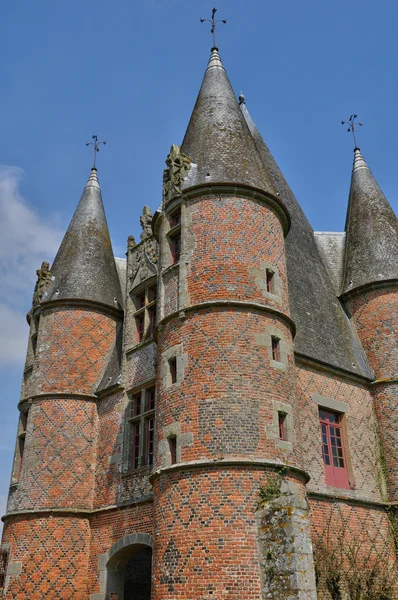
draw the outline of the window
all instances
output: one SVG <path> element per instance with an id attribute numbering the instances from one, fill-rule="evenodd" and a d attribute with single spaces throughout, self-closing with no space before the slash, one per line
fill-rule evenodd
<path id="1" fill-rule="evenodd" d="M 171 460 L 171 464 L 175 464 L 177 461 L 177 440 L 176 436 L 172 436 L 168 438 L 168 440 L 169 448 Z"/>
<path id="2" fill-rule="evenodd" d="M 168 236 L 170 246 L 171 254 L 171 264 L 175 264 L 179 262 L 181 253 L 181 209 L 179 208 L 169 215 L 169 220 L 170 230 Z"/>
<path id="3" fill-rule="evenodd" d="M 279 411 L 278 410 L 278 415 L 279 435 L 279 439 L 285 441 L 287 440 L 286 421 L 287 414 L 285 412 Z"/>
<path id="4" fill-rule="evenodd" d="M 343 437 L 342 424 L 342 415 L 337 413 L 320 409 L 319 413 L 320 419 L 322 442 L 322 450 L 325 472 L 326 484 L 335 487 L 348 489 L 350 488 Z"/>
<path id="5" fill-rule="evenodd" d="M 274 272 L 269 269 L 266 269 L 266 284 L 267 292 L 273 294 L 274 292 Z"/>
<path id="6" fill-rule="evenodd" d="M 131 465 L 133 469 L 153 465 L 154 461 L 155 437 L 155 415 L 156 393 L 155 387 L 150 387 L 142 390 L 131 396 L 130 407 L 131 443 Z"/>
<path id="7" fill-rule="evenodd" d="M 27 424 L 28 413 L 25 411 L 20 414 L 20 418 L 18 428 L 18 438 L 17 457 L 16 474 L 17 480 L 19 480 L 22 468 L 23 457 L 25 448 L 25 443 Z"/>
<path id="8" fill-rule="evenodd" d="M 173 384 L 177 382 L 177 361 L 176 357 L 172 357 L 174 358 L 169 359 L 169 366 L 170 374 L 171 384 Z"/>
<path id="9" fill-rule="evenodd" d="M 272 337 L 271 339 L 272 351 L 272 359 L 277 362 L 280 362 L 280 339 L 276 337 Z"/>
<path id="10" fill-rule="evenodd" d="M 137 344 L 145 340 L 145 338 L 151 338 L 153 337 L 156 325 L 156 310 L 157 286 L 152 284 L 145 289 L 137 293 L 133 298 L 136 310 L 135 313 L 135 319 L 137 335 Z"/>
<path id="11" fill-rule="evenodd" d="M 0 549 L 0 597 L 3 597 L 7 569 L 8 557 L 8 553 L 5 549 Z"/>

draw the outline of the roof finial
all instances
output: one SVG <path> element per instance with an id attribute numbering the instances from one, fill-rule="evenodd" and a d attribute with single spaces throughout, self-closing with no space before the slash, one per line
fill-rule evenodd
<path id="1" fill-rule="evenodd" d="M 94 147 L 94 160 L 93 169 L 97 170 L 96 169 L 96 155 L 98 151 L 99 153 L 99 144 L 106 144 L 106 141 L 104 141 L 98 142 L 98 136 L 93 134 L 92 139 L 95 141 L 86 143 L 86 146 L 93 145 Z"/>
<path id="2" fill-rule="evenodd" d="M 217 11 L 217 9 L 213 7 L 212 12 L 212 17 L 211 19 L 207 19 L 201 18 L 200 21 L 202 23 L 206 21 L 210 23 L 211 23 L 212 27 L 211 28 L 211 32 L 213 36 L 213 46 L 212 50 L 217 49 L 216 42 L 215 33 L 216 25 L 218 22 L 227 23 L 227 19 L 215 20 L 215 14 Z"/>
<path id="3" fill-rule="evenodd" d="M 241 92 L 239 96 L 239 105 L 243 104 L 247 104 L 246 103 L 245 97 L 242 91 Z"/>
<path id="4" fill-rule="evenodd" d="M 362 126 L 363 124 L 359 122 L 355 122 L 355 118 L 356 120 L 358 116 L 357 114 L 352 114 L 347 122 L 343 121 L 341 121 L 342 126 L 343 125 L 347 125 L 348 124 L 349 126 L 347 130 L 348 132 L 352 132 L 354 140 L 354 151 L 358 149 L 355 132 L 355 129 L 356 125 Z"/>

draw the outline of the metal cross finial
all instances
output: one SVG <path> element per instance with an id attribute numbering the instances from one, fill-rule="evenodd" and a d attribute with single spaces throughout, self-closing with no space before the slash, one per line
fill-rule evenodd
<path id="1" fill-rule="evenodd" d="M 98 136 L 93 134 L 92 139 L 95 141 L 86 143 L 86 146 L 93 145 L 94 147 L 94 163 L 93 168 L 96 169 L 96 155 L 98 151 L 99 153 L 99 144 L 106 144 L 106 141 L 104 141 L 98 142 Z"/>
<path id="2" fill-rule="evenodd" d="M 217 48 L 216 45 L 216 40 L 215 36 L 216 24 L 220 22 L 225 23 L 223 24 L 227 23 L 227 19 L 215 20 L 215 14 L 217 11 L 217 9 L 213 7 L 212 12 L 212 16 L 211 20 L 202 18 L 200 20 L 201 24 L 202 23 L 206 21 L 210 23 L 211 23 L 212 27 L 211 28 L 211 32 L 213 36 L 213 48 Z"/>
<path id="3" fill-rule="evenodd" d="M 343 121 L 341 121 L 342 126 L 343 125 L 347 125 L 348 124 L 349 126 L 347 130 L 348 132 L 352 132 L 355 146 L 354 149 L 357 149 L 357 142 L 355 133 L 355 129 L 356 125 L 362 126 L 363 124 L 359 122 L 356 122 L 355 119 L 357 119 L 358 115 L 356 114 L 352 114 L 347 122 Z"/>

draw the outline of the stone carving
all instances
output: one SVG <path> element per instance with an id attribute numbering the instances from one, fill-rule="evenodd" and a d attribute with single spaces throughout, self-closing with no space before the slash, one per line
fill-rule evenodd
<path id="1" fill-rule="evenodd" d="M 131 250 L 137 246 L 134 236 L 130 235 L 128 238 L 127 242 L 128 244 L 128 250 Z"/>
<path id="2" fill-rule="evenodd" d="M 40 303 L 44 294 L 50 283 L 52 279 L 52 276 L 50 271 L 50 267 L 49 262 L 43 261 L 40 268 L 36 272 L 38 278 L 34 289 L 33 298 L 33 305 L 36 305 Z"/>
<path id="3" fill-rule="evenodd" d="M 154 237 L 145 239 L 141 244 L 132 248 L 131 263 L 129 277 L 132 288 L 157 273 L 157 269 L 156 265 L 157 261 L 158 246 Z"/>
<path id="4" fill-rule="evenodd" d="M 183 182 L 191 167 L 191 161 L 185 154 L 181 152 L 181 148 L 174 144 L 171 147 L 170 152 L 166 159 L 166 163 L 167 167 L 164 171 L 163 178 L 163 197 L 164 203 L 167 203 L 173 196 L 181 194 Z"/>
<path id="5" fill-rule="evenodd" d="M 152 214 L 151 210 L 148 206 L 144 206 L 142 215 L 140 218 L 140 223 L 142 227 L 143 230 L 140 237 L 141 241 L 145 240 L 146 239 L 151 236 L 152 236 L 152 229 L 151 225 L 152 221 Z"/>

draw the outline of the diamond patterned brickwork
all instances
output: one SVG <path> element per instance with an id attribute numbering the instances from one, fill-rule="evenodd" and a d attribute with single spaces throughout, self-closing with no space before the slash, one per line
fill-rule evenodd
<path id="1" fill-rule="evenodd" d="M 221 598 L 225 596 L 230 600 L 243 598 L 247 600 L 260 598 L 261 581 L 256 518 L 256 510 L 260 482 L 265 485 L 266 477 L 263 471 L 234 468 L 222 470 L 213 468 L 206 470 L 189 470 L 161 476 L 154 484 L 155 492 L 155 528 L 153 564 L 153 600 L 164 600 L 181 598 Z"/>
<path id="2" fill-rule="evenodd" d="M 5 598 L 7 600 L 87 600 L 87 578 L 90 538 L 88 519 L 71 516 L 61 516 L 54 514 L 50 516 L 15 517 L 6 521 L 3 542 L 11 544 L 10 561 L 15 562 L 20 562 L 22 567 L 20 575 L 12 575 L 9 579 L 9 584 Z"/>
<path id="3" fill-rule="evenodd" d="M 383 461 L 386 468 L 386 472 L 388 484 L 389 500 L 392 502 L 398 502 L 398 383 L 382 384 L 375 385 L 373 389 L 373 394 L 379 425 L 380 436 L 383 446 Z"/>
<path id="4" fill-rule="evenodd" d="M 52 310 L 42 316 L 38 344 L 38 358 L 35 370 L 38 383 L 38 393 L 59 392 L 66 392 L 93 394 L 102 376 L 107 363 L 108 355 L 115 342 L 116 334 L 116 322 L 114 318 L 90 309 L 72 307 Z"/>
<path id="5" fill-rule="evenodd" d="M 182 231 L 182 252 L 189 260 L 187 271 L 187 288 L 191 304 L 213 300 L 231 300 L 256 302 L 269 305 L 288 313 L 288 301 L 284 241 L 283 231 L 279 219 L 271 209 L 261 202 L 242 198 L 221 196 L 217 197 L 212 196 L 193 201 L 187 208 L 189 229 Z M 281 299 L 266 293 L 266 268 L 270 265 L 274 265 L 280 277 Z"/>
<path id="6" fill-rule="evenodd" d="M 95 403 L 86 400 L 51 398 L 36 400 L 30 410 L 23 462 L 19 485 L 11 489 L 8 507 L 8 512 L 36 509 L 70 507 L 88 509 L 92 507 L 94 486 L 94 472 L 96 445 L 97 409 Z"/>
<path id="7" fill-rule="evenodd" d="M 353 296 L 346 301 L 349 310 L 353 317 L 356 328 L 369 362 L 376 375 L 376 379 L 398 377 L 398 338 L 397 334 L 398 320 L 398 293 L 397 288 L 391 289 L 377 289 Z"/>
<path id="8" fill-rule="evenodd" d="M 122 509 L 109 511 L 95 515 L 90 519 L 91 527 L 91 545 L 88 584 L 90 594 L 100 593 L 99 579 L 100 577 L 98 561 L 99 557 L 109 551 L 113 544 L 127 535 L 131 534 L 142 533 L 152 535 L 152 521 L 153 507 L 151 501 L 134 506 L 126 507 Z"/>
<path id="9" fill-rule="evenodd" d="M 376 431 L 376 423 L 371 395 L 366 386 L 339 377 L 302 367 L 297 367 L 297 395 L 299 410 L 301 437 L 305 470 L 310 474 L 311 479 L 308 485 L 309 490 L 323 493 L 343 495 L 376 501 L 381 501 L 380 491 L 378 484 L 381 473 L 378 464 L 378 441 Z M 322 455 L 318 405 L 311 399 L 314 393 L 328 398 L 346 403 L 349 407 L 345 419 L 348 446 L 347 450 L 351 463 L 354 487 L 350 490 L 342 490 L 326 486 Z"/>
<path id="10" fill-rule="evenodd" d="M 156 369 L 155 364 L 157 356 L 157 348 L 155 343 L 151 342 L 142 346 L 138 346 L 135 350 L 128 352 L 124 377 L 124 385 L 127 390 L 137 386 L 156 377 Z"/>
<path id="11" fill-rule="evenodd" d="M 340 581 L 346 580 L 352 583 L 358 574 L 364 576 L 368 567 L 374 566 L 381 577 L 389 582 L 388 591 L 391 595 L 371 596 L 390 599 L 398 599 L 398 576 L 395 550 L 390 520 L 385 508 L 335 500 L 323 500 L 312 497 L 310 501 L 310 507 L 312 526 L 312 532 L 316 569 L 318 576 L 318 600 L 334 600 L 330 593 L 330 584 L 334 577 L 329 577 L 329 593 L 325 575 L 340 572 Z M 351 595 L 350 598 L 358 597 L 367 598 L 367 595 L 357 596 Z"/>
<path id="12" fill-rule="evenodd" d="M 133 501 L 141 501 L 151 496 L 151 486 L 148 481 L 149 469 L 131 470 L 131 462 L 128 462 L 128 446 L 131 442 L 128 420 L 129 416 L 128 412 L 129 408 L 127 396 L 123 393 L 117 393 L 100 399 L 98 403 L 98 419 L 99 423 L 95 483 L 95 494 L 94 507 L 99 508 L 111 505 L 118 505 Z"/>
<path id="13" fill-rule="evenodd" d="M 166 349 L 182 344 L 183 353 L 188 356 L 182 380 L 173 385 L 167 387 L 167 378 L 158 386 L 157 443 L 164 439 L 164 428 L 177 422 L 181 424 L 181 434 L 189 434 L 193 436 L 192 444 L 184 446 L 181 457 L 182 462 L 204 458 L 233 457 L 286 460 L 298 465 L 298 444 L 293 444 L 293 452 L 280 449 L 275 440 L 266 436 L 266 428 L 273 425 L 274 413 L 273 400 L 279 400 L 293 406 L 293 422 L 297 422 L 292 354 L 288 354 L 286 370 L 273 366 L 263 338 L 258 332 L 264 332 L 271 326 L 277 329 L 285 340 L 289 340 L 290 332 L 283 321 L 260 312 L 222 308 L 213 309 L 194 313 L 188 313 L 185 320 L 175 319 L 165 323 L 159 343 L 160 357 Z M 161 374 L 164 361 L 159 360 Z"/>

